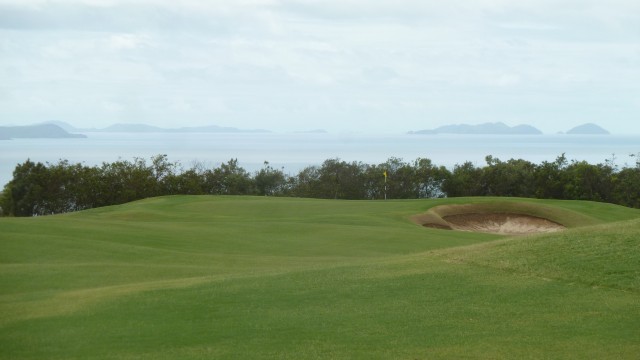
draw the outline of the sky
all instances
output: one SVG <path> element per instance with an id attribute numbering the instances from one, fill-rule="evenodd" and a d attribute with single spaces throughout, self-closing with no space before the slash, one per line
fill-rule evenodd
<path id="1" fill-rule="evenodd" d="M 640 0 L 379 0 L 204 0 L 0 0 L 0 125 L 24 125 L 53 120 L 63 121 L 78 127 L 104 127 L 116 123 L 141 123 L 165 127 L 214 125 L 285 132 L 317 129 L 348 133 L 401 133 L 452 124 L 475 124 L 500 121 L 509 125 L 530 124 L 547 133 L 556 133 L 584 123 L 596 123 L 616 134 L 640 134 Z"/>

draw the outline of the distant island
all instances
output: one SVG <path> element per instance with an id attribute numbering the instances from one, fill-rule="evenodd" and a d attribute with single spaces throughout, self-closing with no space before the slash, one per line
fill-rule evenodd
<path id="1" fill-rule="evenodd" d="M 23 126 L 0 126 L 0 140 L 6 140 L 22 138 L 85 138 L 88 136 L 81 134 L 73 134 L 54 124 L 37 124 L 39 125 Z"/>
<path id="2" fill-rule="evenodd" d="M 574 135 L 578 134 L 579 135 L 609 135 L 610 132 L 599 126 L 595 124 L 591 123 L 588 123 L 575 127 L 567 131 L 566 134 Z"/>
<path id="3" fill-rule="evenodd" d="M 194 127 L 165 128 L 142 124 L 127 124 L 121 123 L 112 125 L 105 128 L 98 129 L 96 128 L 76 128 L 69 124 L 61 121 L 52 121 L 47 124 L 53 124 L 58 126 L 71 132 L 100 132 L 123 133 L 267 133 L 271 131 L 260 129 L 253 129 L 247 130 L 230 127 L 223 127 L 214 125 Z"/>
<path id="4" fill-rule="evenodd" d="M 487 123 L 476 125 L 463 124 L 455 125 L 447 125 L 439 127 L 435 129 L 428 130 L 410 131 L 409 134 L 466 134 L 489 135 L 539 135 L 543 133 L 533 126 L 527 125 L 519 125 L 511 127 L 501 122 L 494 123 Z"/>
<path id="5" fill-rule="evenodd" d="M 44 123 L 26 126 L 0 126 L 0 140 L 8 140 L 16 138 L 87 138 L 83 133 L 271 133 L 271 131 L 263 129 L 243 129 L 213 125 L 192 127 L 166 128 L 143 124 L 126 124 L 122 123 L 114 124 L 104 128 L 77 128 L 65 122 L 59 121 L 49 121 Z M 530 125 L 524 124 L 510 127 L 502 122 L 494 122 L 475 125 L 467 124 L 456 124 L 441 126 L 434 129 L 428 129 L 408 132 L 408 134 L 460 134 L 483 135 L 538 135 L 543 134 L 540 130 Z M 565 133 L 561 132 L 557 134 L 577 135 L 609 135 L 610 132 L 596 124 L 588 123 L 574 127 Z M 327 134 L 323 128 L 303 131 L 295 131 L 294 134 Z"/>
<path id="6" fill-rule="evenodd" d="M 325 134 L 329 133 L 325 130 L 323 129 L 313 129 L 315 130 L 300 131 L 296 131 L 293 133 L 298 134 Z"/>

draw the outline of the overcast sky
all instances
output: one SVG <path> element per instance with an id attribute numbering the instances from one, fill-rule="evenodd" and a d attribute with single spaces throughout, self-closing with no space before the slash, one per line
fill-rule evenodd
<path id="1" fill-rule="evenodd" d="M 143 123 L 165 127 L 213 125 L 292 131 L 322 128 L 332 132 L 401 132 L 432 128 L 449 123 L 477 123 L 501 121 L 511 125 L 529 123 L 550 134 L 592 121 L 615 133 L 640 133 L 640 1 L 636 0 L 381 0 L 222 0 L 218 1 L 174 0 L 0 0 L 0 125 L 22 125 L 58 119 L 79 127 L 103 127 L 115 123 Z"/>

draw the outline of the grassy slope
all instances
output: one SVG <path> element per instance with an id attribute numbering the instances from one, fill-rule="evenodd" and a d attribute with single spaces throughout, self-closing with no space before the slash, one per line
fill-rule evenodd
<path id="1" fill-rule="evenodd" d="M 469 356 L 489 358 L 538 357 L 633 357 L 640 352 L 640 316 L 639 251 L 640 212 L 611 205 L 584 202 L 530 201 L 526 203 L 560 207 L 580 214 L 596 227 L 571 229 L 561 234 L 505 239 L 496 235 L 463 233 L 422 228 L 411 223 L 408 217 L 442 204 L 497 201 L 491 198 L 426 201 L 355 202 L 243 197 L 169 197 L 68 215 L 28 219 L 0 219 L 0 357 L 5 358 L 255 358 L 421 358 Z M 499 199 L 516 204 L 523 199 Z"/>

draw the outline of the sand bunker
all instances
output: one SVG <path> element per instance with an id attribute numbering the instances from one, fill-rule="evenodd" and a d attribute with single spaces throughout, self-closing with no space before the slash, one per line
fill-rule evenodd
<path id="1" fill-rule="evenodd" d="M 556 232 L 566 228 L 559 224 L 546 219 L 527 215 L 502 213 L 493 213 L 483 214 L 468 213 L 445 216 L 442 218 L 450 225 L 451 229 L 465 231 L 494 233 L 499 234 L 520 235 L 547 232 Z M 440 224 L 438 227 L 443 228 Z"/>
<path id="2" fill-rule="evenodd" d="M 436 206 L 423 213 L 410 217 L 414 222 L 425 227 L 440 229 L 491 233 L 509 235 L 519 235 L 554 232 L 565 229 L 564 225 L 540 216 L 546 214 L 555 220 L 563 217 L 558 215 L 557 209 L 534 204 L 515 202 L 488 202 L 475 204 L 457 204 Z"/>

